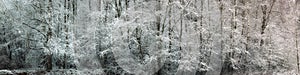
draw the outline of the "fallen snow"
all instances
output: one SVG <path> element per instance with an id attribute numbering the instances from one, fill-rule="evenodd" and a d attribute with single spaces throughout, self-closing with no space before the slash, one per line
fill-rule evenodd
<path id="1" fill-rule="evenodd" d="M 13 74 L 11 71 L 7 70 L 0 70 L 0 74 L 2 75 L 3 74 Z"/>

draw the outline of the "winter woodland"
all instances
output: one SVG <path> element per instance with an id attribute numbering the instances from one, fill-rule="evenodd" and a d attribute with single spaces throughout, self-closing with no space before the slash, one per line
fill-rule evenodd
<path id="1" fill-rule="evenodd" d="M 38 75 L 139 75 L 296 75 L 300 74 L 299 44 L 300 34 L 300 0 L 0 0 L 0 74 L 12 74 L 25 75 L 29 74 Z"/>

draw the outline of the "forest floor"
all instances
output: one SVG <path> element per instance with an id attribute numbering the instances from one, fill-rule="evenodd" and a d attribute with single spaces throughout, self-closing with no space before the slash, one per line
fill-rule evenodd
<path id="1" fill-rule="evenodd" d="M 39 69 L 33 70 L 35 69 L 22 70 L 23 69 L 19 70 L 0 70 L 0 75 L 106 75 L 102 72 L 104 71 L 98 70 L 84 70 L 68 69 L 59 69 L 47 71 L 45 70 Z"/>
<path id="2" fill-rule="evenodd" d="M 106 75 L 103 71 L 99 69 L 97 70 L 92 70 L 86 69 L 82 70 L 70 69 L 60 69 L 52 70 L 48 71 L 40 69 L 26 69 L 26 70 L 21 69 L 19 70 L 0 70 L 0 75 Z M 255 72 L 243 74 L 239 73 L 232 73 L 227 75 L 298 75 L 297 71 L 293 70 L 289 70 L 291 71 L 277 72 L 270 71 L 268 72 Z M 223 74 L 226 75 L 228 74 Z"/>

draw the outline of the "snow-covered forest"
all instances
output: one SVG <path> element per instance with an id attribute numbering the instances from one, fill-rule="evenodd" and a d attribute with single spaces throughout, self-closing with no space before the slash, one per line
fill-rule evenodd
<path id="1" fill-rule="evenodd" d="M 0 74 L 10 74 L 25 75 L 29 74 L 38 75 L 106 75 L 296 75 L 300 74 L 299 46 L 300 32 L 300 0 L 0 0 Z"/>

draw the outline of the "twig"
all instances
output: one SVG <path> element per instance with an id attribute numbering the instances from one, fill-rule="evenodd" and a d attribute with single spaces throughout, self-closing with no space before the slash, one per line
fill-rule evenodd
<path id="1" fill-rule="evenodd" d="M 29 39 L 31 38 L 26 38 L 21 36 L 21 38 L 25 39 L 26 40 L 37 42 L 41 42 L 39 40 Z"/>

